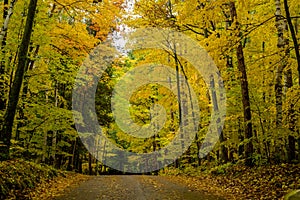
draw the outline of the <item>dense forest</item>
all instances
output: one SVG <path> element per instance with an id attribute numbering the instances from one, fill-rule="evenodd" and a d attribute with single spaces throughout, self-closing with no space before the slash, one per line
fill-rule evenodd
<path id="1" fill-rule="evenodd" d="M 177 138 L 174 148 L 184 151 L 183 155 L 174 158 L 166 154 L 163 158 L 169 166 L 162 164 L 164 173 L 171 170 L 187 173 L 214 168 L 220 173 L 224 168 L 237 164 L 248 167 L 288 164 L 300 164 L 300 5 L 298 0 L 275 0 L 271 1 L 259 0 L 246 1 L 204 0 L 139 0 L 135 1 L 109 0 L 92 1 L 54 0 L 2 0 L 0 4 L 1 15 L 0 22 L 0 162 L 16 159 L 22 159 L 51 166 L 60 169 L 93 175 L 109 173 L 134 172 L 140 165 L 136 164 L 132 170 L 126 164 L 135 162 L 113 151 L 103 138 L 104 135 L 113 145 L 128 152 L 139 154 L 145 154 L 162 150 Z M 166 30 L 174 35 L 163 39 L 170 47 L 155 49 L 145 43 L 143 48 L 131 48 L 118 43 L 129 43 L 134 40 L 134 32 L 150 30 Z M 174 34 L 189 40 L 206 52 L 218 72 L 216 76 L 201 73 L 196 67 L 199 55 L 193 54 L 194 59 L 187 58 L 188 53 L 195 52 L 192 47 L 184 42 L 177 46 Z M 130 122 L 139 127 L 151 124 L 160 130 L 148 137 L 133 137 L 135 130 L 126 130 L 114 115 L 131 118 Z M 139 67 L 148 65 L 171 69 L 168 75 L 164 69 L 153 73 L 166 75 L 165 84 L 159 84 L 155 81 L 142 84 L 146 74 L 138 74 Z M 94 96 L 92 101 L 84 99 L 88 94 L 83 87 L 77 92 L 79 101 L 74 103 L 74 91 L 78 85 L 92 83 L 100 69 Z M 96 120 L 101 127 L 102 137 L 95 136 L 90 114 L 79 110 L 95 104 Z M 149 172 L 154 168 L 158 174 L 160 168 L 151 164 L 151 159 L 143 163 L 141 172 Z M 188 148 L 183 142 L 188 132 L 196 132 Z M 125 80 L 121 88 L 120 83 L 130 71 L 137 74 L 134 80 Z M 208 132 L 214 132 L 218 139 L 216 144 L 206 138 Z M 89 72 L 78 78 L 83 65 Z M 155 32 L 143 32 L 147 40 Z M 214 120 L 214 113 L 220 117 Z M 109 162 L 110 160 L 123 162 L 115 163 Z M 183 130 L 177 137 L 178 129 Z M 162 115 L 166 118 L 162 120 L 158 115 Z M 117 170 L 110 166 L 118 165 Z M 125 37 L 129 32 L 132 37 Z M 224 88 L 221 93 L 217 88 Z M 124 96 L 118 95 L 121 90 Z M 148 79 L 154 79 L 149 75 Z M 212 130 L 210 124 L 214 124 Z"/>

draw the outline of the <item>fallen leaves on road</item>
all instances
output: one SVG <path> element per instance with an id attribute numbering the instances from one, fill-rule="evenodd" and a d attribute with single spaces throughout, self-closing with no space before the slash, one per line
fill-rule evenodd
<path id="1" fill-rule="evenodd" d="M 38 200 L 42 199 L 45 200 L 49 200 L 64 193 L 64 191 L 76 186 L 80 183 L 84 181 L 88 180 L 89 177 L 85 175 L 74 173 L 68 172 L 70 173 L 66 173 L 65 177 L 61 176 L 54 179 L 48 182 L 46 182 L 38 186 L 35 190 L 31 192 L 29 196 L 34 200 Z"/>

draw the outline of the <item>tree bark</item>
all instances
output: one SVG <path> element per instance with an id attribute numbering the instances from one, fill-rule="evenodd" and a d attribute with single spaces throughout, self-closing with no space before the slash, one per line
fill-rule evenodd
<path id="1" fill-rule="evenodd" d="M 291 132 L 288 137 L 288 145 L 287 149 L 288 153 L 288 160 L 290 163 L 296 160 L 296 140 L 293 134 L 295 131 L 296 133 L 296 128 L 295 111 L 293 103 L 291 103 L 286 114 L 287 116 L 288 114 L 288 121 L 287 121 L 289 129 Z M 285 72 L 284 77 L 285 75 L 285 92 L 293 86 L 292 71 L 293 70 L 289 69 Z"/>
<path id="2" fill-rule="evenodd" d="M 90 152 L 88 158 L 88 163 L 89 175 L 93 175 L 92 164 L 92 156 Z"/>
<path id="3" fill-rule="evenodd" d="M 73 148 L 72 153 L 71 161 L 70 166 L 71 170 L 73 170 L 75 165 L 74 164 L 76 150 L 77 140 L 77 136 L 75 139 Z"/>
<path id="4" fill-rule="evenodd" d="M 286 16 L 286 17 L 288 24 L 289 28 L 293 41 L 295 51 L 297 62 L 298 78 L 298 84 L 300 87 L 300 58 L 299 45 L 297 39 L 296 34 L 292 21 L 290 14 L 289 8 L 287 0 L 284 0 L 284 5 Z"/>
<path id="5" fill-rule="evenodd" d="M 253 145 L 252 140 L 253 134 L 251 116 L 250 98 L 249 95 L 248 82 L 246 68 L 244 57 L 243 47 L 241 42 L 240 41 L 236 50 L 236 53 L 238 61 L 238 69 L 240 72 L 240 81 L 242 93 L 242 99 L 244 118 L 244 123 L 245 139 L 248 140 L 245 145 L 245 156 L 246 160 L 245 164 L 248 166 L 252 166 L 253 164 L 252 158 L 253 152 Z M 236 27 L 239 31 L 240 33 L 240 25 L 237 19 L 237 14 L 235 4 L 234 2 L 230 2 L 232 21 L 236 23 Z M 239 36 L 241 37 L 241 32 Z"/>
<path id="6" fill-rule="evenodd" d="M 32 32 L 33 24 L 34 19 L 37 5 L 37 0 L 30 0 L 24 33 L 20 47 L 18 59 L 18 63 L 12 87 L 9 96 L 8 101 L 8 105 L 4 117 L 4 124 L 1 130 L 0 134 L 0 160 L 5 160 L 9 159 L 9 150 L 11 143 L 10 141 L 12 136 L 12 129 L 17 106 L 19 99 L 22 84 L 24 77 L 24 75 L 27 59 L 28 50 Z"/>
<path id="7" fill-rule="evenodd" d="M 220 136 L 220 147 L 221 145 L 220 152 L 220 156 L 221 162 L 226 163 L 228 162 L 228 152 L 227 148 L 226 148 L 224 143 L 226 140 L 224 136 L 223 130 L 222 130 L 217 121 L 217 126 L 218 132 Z M 214 77 L 215 76 L 211 75 L 210 80 L 210 86 L 212 90 L 212 98 L 213 108 L 215 112 L 219 112 L 219 106 L 217 101 L 217 97 L 215 89 L 215 82 Z"/>
<path id="8" fill-rule="evenodd" d="M 284 7 L 285 9 L 286 17 L 293 42 L 297 61 L 298 77 L 298 85 L 300 85 L 300 59 L 299 46 L 296 35 L 298 35 L 297 34 L 294 28 L 290 14 L 289 8 L 287 0 L 284 0 Z M 289 162 L 294 162 L 292 161 L 296 159 L 296 140 L 294 136 L 290 134 L 288 137 L 288 158 Z M 295 111 L 291 105 L 292 108 L 290 108 L 289 113 L 291 120 L 287 123 L 289 123 L 289 128 L 292 132 L 296 131 L 294 120 Z M 287 72 L 286 77 L 287 82 L 286 87 L 288 88 L 292 87 L 293 84 L 292 79 L 292 72 L 290 68 Z"/>
<path id="9" fill-rule="evenodd" d="M 13 13 L 13 9 L 15 4 L 17 0 L 12 0 L 9 7 L 8 6 L 8 0 L 4 0 L 3 17 L 3 24 L 1 28 L 0 37 L 1 52 L 3 56 L 0 61 L 0 110 L 4 111 L 6 106 L 5 91 L 4 81 L 5 67 L 5 56 L 6 52 L 5 49 L 6 43 L 7 33 L 9 22 Z"/>
<path id="10" fill-rule="evenodd" d="M 275 85 L 275 90 L 276 110 L 276 123 L 277 127 L 281 127 L 282 125 L 282 118 L 283 90 L 282 79 L 284 70 L 287 65 L 288 51 L 288 49 L 286 48 L 288 44 L 288 40 L 284 37 L 284 32 L 286 31 L 287 27 L 285 22 L 282 18 L 281 8 L 281 4 L 280 0 L 276 0 L 275 2 L 276 10 L 276 14 L 275 12 L 276 17 L 276 21 L 275 25 L 277 29 L 278 35 L 278 39 L 277 46 L 280 50 L 284 51 L 280 54 L 282 58 L 282 59 L 280 63 L 277 68 L 276 74 Z"/>
<path id="11" fill-rule="evenodd" d="M 56 164 L 56 150 L 57 146 L 56 148 L 57 144 L 57 130 L 55 130 L 53 131 L 52 140 L 52 147 L 51 156 L 53 160 L 53 165 L 55 168 Z M 58 106 L 58 85 L 56 81 L 54 94 L 55 100 L 55 105 L 54 105 L 56 109 Z"/>
<path id="12" fill-rule="evenodd" d="M 3 41 L 4 42 L 5 42 L 6 36 L 8 28 L 9 22 L 11 18 L 11 16 L 13 13 L 13 9 L 17 0 L 12 0 L 10 4 L 9 8 L 7 8 L 8 4 L 8 1 L 6 0 L 4 2 L 3 17 L 4 21 L 1 29 L 0 36 L 0 42 L 2 46 L 0 47 L 3 48 Z M 4 43 L 5 44 L 7 43 Z"/>
<path id="13" fill-rule="evenodd" d="M 285 37 L 285 32 L 286 34 L 288 28 L 285 20 L 282 15 L 281 8 L 281 1 L 279 0 L 275 0 L 276 13 L 275 14 L 276 18 L 275 25 L 277 29 L 278 37 L 277 46 L 280 51 L 280 58 L 281 60 L 277 66 L 276 75 L 274 88 L 275 90 L 276 115 L 276 125 L 278 129 L 282 128 L 283 122 L 283 99 L 288 87 L 292 87 L 287 85 L 290 83 L 292 81 L 287 79 L 289 75 L 292 72 L 288 69 L 284 75 L 284 71 L 287 66 L 289 54 L 289 42 L 287 37 Z M 281 145 L 284 143 L 280 137 L 279 139 L 279 144 L 275 145 L 275 151 L 278 155 L 276 156 L 281 160 L 286 160 L 286 155 L 284 155 L 284 151 L 281 151 L 282 147 Z M 284 84 L 283 85 L 282 80 L 284 76 L 285 80 Z"/>

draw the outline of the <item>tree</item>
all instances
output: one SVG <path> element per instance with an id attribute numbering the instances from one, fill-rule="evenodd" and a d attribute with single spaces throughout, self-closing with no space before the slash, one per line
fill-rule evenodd
<path id="1" fill-rule="evenodd" d="M 5 0 L 4 2 L 3 13 L 3 24 L 1 28 L 0 37 L 0 50 L 2 54 L 2 55 L 0 58 L 0 97 L 1 95 L 0 102 L 0 111 L 6 110 L 5 109 L 6 105 L 5 94 L 5 69 L 5 52 L 6 54 L 5 48 L 6 44 L 7 32 L 10 20 L 13 13 L 13 9 L 17 0 L 12 0 L 9 7 L 8 6 L 8 0 Z"/>
<path id="2" fill-rule="evenodd" d="M 9 96 L 8 101 L 8 105 L 4 117 L 4 124 L 1 130 L 0 134 L 0 142 L 3 142 L 0 145 L 0 160 L 5 160 L 9 158 L 9 151 L 11 143 L 10 141 L 12 136 L 12 129 L 14 121 L 16 111 L 19 99 L 22 84 L 24 77 L 25 67 L 27 62 L 27 58 L 28 50 L 31 39 L 33 25 L 37 4 L 37 0 L 30 0 L 28 8 L 28 13 L 25 26 L 24 33 L 20 47 L 18 58 L 18 63 L 12 87 Z"/>
<path id="3" fill-rule="evenodd" d="M 246 165 L 251 166 L 253 165 L 252 156 L 254 151 L 252 142 L 253 136 L 251 111 L 250 102 L 248 83 L 245 61 L 242 43 L 240 41 L 239 43 L 236 50 L 236 51 L 238 62 L 238 68 L 240 72 L 240 79 L 242 94 L 242 98 L 244 117 L 245 134 L 246 144 L 245 153 L 246 161 Z M 235 24 L 235 27 L 237 30 L 240 37 L 242 36 L 240 30 L 240 26 L 238 21 L 236 9 L 235 4 L 234 2 L 230 2 L 231 16 L 234 19 L 232 20 Z"/>
<path id="4" fill-rule="evenodd" d="M 300 85 L 300 53 L 299 44 L 297 39 L 296 32 L 294 26 L 292 22 L 292 20 L 289 7 L 288 2 L 287 0 L 284 0 L 284 6 L 286 17 L 287 23 L 288 21 L 289 30 L 291 34 L 294 46 L 294 48 L 296 56 L 297 63 L 298 77 L 298 85 Z"/>

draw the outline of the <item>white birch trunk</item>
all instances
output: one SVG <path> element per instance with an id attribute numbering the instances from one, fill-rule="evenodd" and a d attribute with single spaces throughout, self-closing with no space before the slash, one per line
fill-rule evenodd
<path id="1" fill-rule="evenodd" d="M 276 16 L 276 21 L 275 25 L 277 29 L 278 35 L 277 47 L 278 47 L 280 51 L 280 55 L 281 59 L 282 59 L 277 67 L 276 71 L 275 88 L 276 109 L 276 123 L 277 127 L 281 127 L 282 125 L 282 119 L 283 89 L 282 79 L 283 77 L 283 72 L 285 68 L 287 65 L 287 56 L 285 51 L 287 44 L 287 40 L 284 36 L 285 30 L 286 32 L 287 27 L 286 23 L 282 16 L 281 7 L 281 1 L 279 0 L 275 0 L 275 4 L 276 10 L 275 14 Z"/>
<path id="2" fill-rule="evenodd" d="M 2 44 L 2 42 L 7 32 L 8 28 L 9 22 L 13 13 L 13 9 L 17 1 L 18 0 L 12 0 L 9 7 L 7 16 L 6 17 L 3 23 L 0 34 L 0 44 Z"/>

